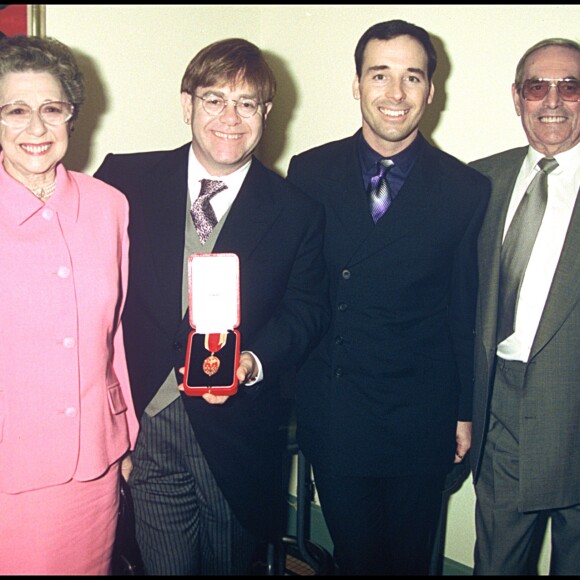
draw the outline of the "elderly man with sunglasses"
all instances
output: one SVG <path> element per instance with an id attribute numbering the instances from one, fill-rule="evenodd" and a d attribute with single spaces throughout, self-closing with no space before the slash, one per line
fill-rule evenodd
<path id="1" fill-rule="evenodd" d="M 476 518 L 475 575 L 536 575 L 540 548 L 547 523 L 551 519 L 551 575 L 580 575 L 580 324 L 580 207 L 578 197 L 580 182 L 580 45 L 572 40 L 551 38 L 535 44 L 520 58 L 512 91 L 516 112 L 520 116 L 529 146 L 506 151 L 471 164 L 491 179 L 493 191 L 479 239 L 480 278 L 476 330 L 474 403 L 471 457 L 476 494 Z"/>

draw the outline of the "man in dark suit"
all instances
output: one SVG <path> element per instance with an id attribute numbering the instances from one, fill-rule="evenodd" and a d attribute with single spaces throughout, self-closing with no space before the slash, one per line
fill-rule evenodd
<path id="1" fill-rule="evenodd" d="M 580 203 L 580 44 L 572 40 L 552 38 L 540 42 L 528 49 L 518 63 L 512 93 L 517 114 L 520 118 L 530 146 L 505 151 L 473 163 L 474 167 L 490 178 L 493 190 L 479 242 L 480 285 L 476 333 L 472 463 L 476 495 L 476 522 L 475 575 L 536 575 L 539 553 L 548 518 L 552 517 L 550 574 L 580 575 Z M 532 235 L 523 268 L 513 285 L 516 302 L 505 302 L 500 296 L 507 295 L 517 262 L 508 259 L 511 247 L 521 252 L 534 219 L 528 212 L 521 233 L 516 237 L 519 207 L 532 204 L 538 190 L 532 186 L 546 172 L 543 210 L 535 239 Z M 503 331 L 506 319 L 513 323 Z"/>
<path id="2" fill-rule="evenodd" d="M 342 574 L 428 574 L 445 477 L 455 462 L 460 463 L 470 447 L 471 393 L 473 377 L 473 327 L 477 284 L 476 240 L 488 198 L 489 184 L 480 174 L 426 142 L 417 127 L 434 93 L 432 79 L 437 57 L 426 30 L 399 20 L 376 24 L 363 34 L 355 50 L 356 74 L 353 85 L 354 98 L 360 101 L 363 127 L 354 136 L 320 146 L 292 158 L 287 178 L 326 206 L 325 256 L 329 267 L 333 316 L 330 330 L 302 368 L 297 383 L 298 437 L 300 447 L 312 462 L 321 505 L 334 544 L 336 560 Z M 379 197 L 388 190 L 390 206 L 381 218 L 368 206 L 377 189 Z M 383 158 L 390 167 L 385 185 L 375 188 L 377 168 Z"/>
<path id="3" fill-rule="evenodd" d="M 274 75 L 257 47 L 243 39 L 226 39 L 205 47 L 190 62 L 182 79 L 181 94 L 184 120 L 192 129 L 192 142 L 174 150 L 122 155 L 108 155 L 96 175 L 123 191 L 130 201 L 130 277 L 127 304 L 123 316 L 128 365 L 142 427 L 133 457 L 134 468 L 129 481 L 135 505 L 138 540 L 149 575 L 228 575 L 246 573 L 257 542 L 279 537 L 285 481 L 282 477 L 288 402 L 281 397 L 280 383 L 285 372 L 302 361 L 328 324 L 326 274 L 322 255 L 324 208 L 264 166 L 252 154 L 260 140 L 276 89 Z M 240 330 L 242 352 L 237 375 L 240 382 L 238 392 L 230 397 L 214 392 L 192 397 L 179 392 L 190 328 L 187 306 L 187 259 L 193 253 L 236 253 L 240 263 Z M 210 191 L 217 192 L 208 204 L 213 223 L 196 231 L 198 193 Z"/>

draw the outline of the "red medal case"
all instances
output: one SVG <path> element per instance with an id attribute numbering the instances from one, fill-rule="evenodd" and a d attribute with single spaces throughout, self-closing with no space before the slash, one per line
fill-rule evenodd
<path id="1" fill-rule="evenodd" d="M 237 255 L 232 253 L 191 254 L 188 262 L 189 312 L 190 323 L 193 329 L 188 338 L 184 377 L 184 392 L 191 396 L 200 396 L 206 393 L 218 395 L 231 395 L 237 392 L 238 381 L 236 375 L 236 370 L 239 366 L 240 346 L 240 335 L 238 329 L 240 318 L 239 272 L 239 260 Z"/>

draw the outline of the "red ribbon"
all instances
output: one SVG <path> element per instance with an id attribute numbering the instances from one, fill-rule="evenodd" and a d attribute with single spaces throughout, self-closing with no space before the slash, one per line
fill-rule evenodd
<path id="1" fill-rule="evenodd" d="M 212 353 L 218 352 L 225 344 L 227 340 L 227 333 L 212 333 L 207 335 L 206 334 L 205 348 Z"/>

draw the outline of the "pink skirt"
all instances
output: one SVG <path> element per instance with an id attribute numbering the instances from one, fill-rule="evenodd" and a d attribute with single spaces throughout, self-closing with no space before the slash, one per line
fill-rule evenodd
<path id="1" fill-rule="evenodd" d="M 119 462 L 102 476 L 95 480 L 83 482 L 73 480 L 65 484 L 18 494 L 0 493 L 0 575 L 110 575 L 111 557 L 117 523 Z"/>

